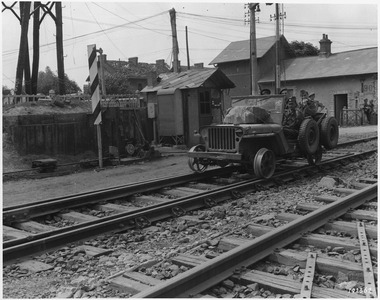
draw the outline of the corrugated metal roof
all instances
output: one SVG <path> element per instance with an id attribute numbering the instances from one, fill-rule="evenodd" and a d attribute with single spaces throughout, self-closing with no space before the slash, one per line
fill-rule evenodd
<path id="1" fill-rule="evenodd" d="M 176 73 L 166 73 L 160 75 L 161 82 L 154 86 L 147 86 L 140 92 L 153 92 L 157 91 L 161 89 L 184 89 L 197 88 L 201 86 L 204 82 L 210 79 L 221 89 L 233 88 L 235 85 L 222 71 L 216 68 L 209 68 L 205 69 L 196 69 L 188 70 L 184 72 Z"/>
<path id="2" fill-rule="evenodd" d="M 246 60 L 250 59 L 250 40 L 245 40 L 241 41 L 232 42 L 215 58 L 209 63 L 209 65 L 227 62 L 235 61 Z M 270 37 L 265 37 L 256 39 L 257 58 L 261 58 L 274 44 L 276 40 L 275 35 Z"/>
<path id="3" fill-rule="evenodd" d="M 377 63 L 378 53 L 378 47 L 362 49 L 332 54 L 328 58 L 316 56 L 293 58 L 292 59 L 284 60 L 282 68 L 285 70 L 285 77 L 282 71 L 281 78 L 283 80 L 298 80 L 330 77 L 365 74 L 373 73 L 377 73 L 378 69 Z M 269 82 L 274 81 L 274 77 L 273 73 L 266 73 L 260 78 L 259 82 Z"/>

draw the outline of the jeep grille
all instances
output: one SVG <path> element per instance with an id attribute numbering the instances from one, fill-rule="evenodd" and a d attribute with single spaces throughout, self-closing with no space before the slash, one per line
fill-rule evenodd
<path id="1" fill-rule="evenodd" d="M 208 128 L 208 147 L 209 151 L 218 151 L 235 152 L 236 150 L 236 144 L 235 137 L 236 139 L 235 133 L 236 127 L 212 127 Z"/>

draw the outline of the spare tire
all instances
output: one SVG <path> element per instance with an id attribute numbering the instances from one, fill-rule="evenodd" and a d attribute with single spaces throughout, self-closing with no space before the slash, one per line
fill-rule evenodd
<path id="1" fill-rule="evenodd" d="M 318 126 L 315 120 L 311 119 L 305 119 L 301 124 L 298 136 L 298 142 L 300 149 L 304 152 L 308 154 L 313 154 L 317 151 L 319 144 L 319 139 L 320 135 Z"/>
<path id="2" fill-rule="evenodd" d="M 329 150 L 334 148 L 337 146 L 339 137 L 339 129 L 337 120 L 333 117 L 327 117 L 321 121 L 321 143 L 325 148 Z"/>

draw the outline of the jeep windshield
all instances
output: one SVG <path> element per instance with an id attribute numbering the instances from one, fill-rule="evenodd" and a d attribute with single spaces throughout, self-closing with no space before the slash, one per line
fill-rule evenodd
<path id="1" fill-rule="evenodd" d="M 252 96 L 232 97 L 232 107 L 228 110 L 226 115 L 223 121 L 224 124 L 263 124 L 274 123 L 281 124 L 284 108 L 284 96 Z"/>

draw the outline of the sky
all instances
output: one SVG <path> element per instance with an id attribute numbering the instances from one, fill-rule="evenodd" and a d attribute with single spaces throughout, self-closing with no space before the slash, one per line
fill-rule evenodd
<path id="1" fill-rule="evenodd" d="M 138 57 L 139 62 L 153 63 L 157 60 L 164 59 L 168 65 L 172 66 L 172 37 L 169 10 L 174 8 L 176 12 L 176 22 L 181 65 L 187 65 L 186 42 L 186 26 L 188 30 L 188 39 L 190 64 L 202 63 L 206 66 L 226 47 L 233 41 L 248 40 L 250 27 L 245 16 L 248 10 L 245 6 L 246 2 L 229 0 L 224 2 L 210 0 L 206 2 L 180 2 L 140 1 L 104 2 L 62 1 L 63 18 L 64 72 L 82 88 L 89 73 L 87 46 L 93 44 L 102 49 L 108 60 L 127 60 L 131 57 Z M 376 1 L 353 2 L 332 0 L 319 2 L 314 1 L 304 2 L 285 1 L 279 8 L 287 15 L 283 19 L 283 33 L 288 42 L 297 41 L 308 42 L 319 48 L 319 41 L 325 33 L 332 42 L 332 53 L 348 51 L 378 46 L 378 6 Z M 9 9 L 2 11 L 2 85 L 14 89 L 21 29 L 20 23 Z M 48 66 L 57 74 L 55 35 L 55 25 L 51 17 L 46 16 L 41 25 L 40 32 L 40 56 L 39 69 L 43 71 Z M 260 3 L 260 12 L 256 13 L 256 34 L 257 38 L 275 35 L 275 22 L 272 17 L 275 13 L 275 5 Z M 32 19 L 29 28 L 30 59 L 32 62 Z M 19 15 L 18 2 L 14 11 Z M 5 1 L 6 6 L 14 3 Z"/>

